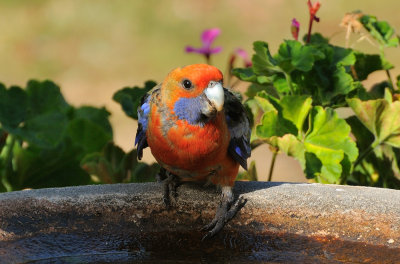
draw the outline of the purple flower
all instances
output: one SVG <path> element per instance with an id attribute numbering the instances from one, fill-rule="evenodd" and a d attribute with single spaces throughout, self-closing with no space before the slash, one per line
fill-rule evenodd
<path id="1" fill-rule="evenodd" d="M 211 28 L 213 29 L 208 29 L 202 32 L 201 39 L 203 46 L 199 48 L 195 48 L 191 46 L 186 46 L 185 51 L 189 53 L 193 52 L 195 53 L 202 54 L 207 58 L 205 59 L 209 60 L 211 54 L 213 54 L 218 53 L 222 51 L 222 47 L 218 47 L 212 48 L 211 46 L 216 38 L 220 35 L 221 31 L 219 28 Z"/>
<path id="2" fill-rule="evenodd" d="M 292 35 L 296 41 L 297 40 L 298 40 L 299 31 L 300 27 L 300 23 L 295 19 L 297 18 L 293 18 L 291 26 L 291 31 Z"/>

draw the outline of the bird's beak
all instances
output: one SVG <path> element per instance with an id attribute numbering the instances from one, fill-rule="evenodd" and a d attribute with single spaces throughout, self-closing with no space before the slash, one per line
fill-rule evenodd
<path id="1" fill-rule="evenodd" d="M 217 111 L 221 111 L 223 109 L 224 103 L 224 91 L 221 83 L 219 82 L 210 82 L 208 88 L 206 88 L 204 92 L 209 101 L 213 104 Z"/>

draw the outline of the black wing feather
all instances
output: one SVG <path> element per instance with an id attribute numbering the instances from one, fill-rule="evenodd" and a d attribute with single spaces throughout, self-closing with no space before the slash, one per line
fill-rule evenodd
<path id="1" fill-rule="evenodd" d="M 228 148 L 228 152 L 232 157 L 235 160 L 245 169 L 247 170 L 247 159 L 251 156 L 250 139 L 251 132 L 250 128 L 249 121 L 244 108 L 239 99 L 231 92 L 228 89 L 224 88 L 225 98 L 225 103 L 224 105 L 226 120 L 231 136 L 230 142 Z"/>

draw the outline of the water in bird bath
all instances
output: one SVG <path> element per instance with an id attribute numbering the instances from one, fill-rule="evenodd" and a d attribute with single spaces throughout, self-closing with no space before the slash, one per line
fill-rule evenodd
<path id="1" fill-rule="evenodd" d="M 400 253 L 398 249 L 391 249 L 386 247 L 372 246 L 361 243 L 344 242 L 336 239 L 327 239 L 309 238 L 297 235 L 264 233 L 263 235 L 258 235 L 246 233 L 225 233 L 207 241 L 201 241 L 201 232 L 184 233 L 180 232 L 160 233 L 143 232 L 139 234 L 117 233 L 105 233 L 100 230 L 95 233 L 74 232 L 70 233 L 60 233 L 56 232 L 38 235 L 14 241 L 0 242 L 0 251 L 7 251 L 9 256 L 14 256 L 14 259 L 3 259 L 4 263 L 12 262 L 35 263 L 222 263 L 226 262 L 233 263 L 368 263 L 395 263 Z"/>

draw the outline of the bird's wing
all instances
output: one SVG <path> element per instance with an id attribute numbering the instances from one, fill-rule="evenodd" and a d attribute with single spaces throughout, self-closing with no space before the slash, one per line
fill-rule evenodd
<path id="1" fill-rule="evenodd" d="M 231 92 L 228 89 L 224 88 L 225 100 L 224 106 L 227 125 L 230 132 L 231 137 L 228 149 L 228 152 L 234 160 L 238 162 L 243 168 L 247 170 L 247 159 L 251 156 L 250 139 L 251 132 L 250 128 L 249 121 L 244 108 L 239 99 Z"/>
<path id="2" fill-rule="evenodd" d="M 135 141 L 135 145 L 137 145 L 137 155 L 139 160 L 143 157 L 143 149 L 148 147 L 147 139 L 146 134 L 151 106 L 152 102 L 156 96 L 160 91 L 161 83 L 152 89 L 146 94 L 142 98 L 139 105 L 137 110 L 138 114 L 138 126 Z"/>

